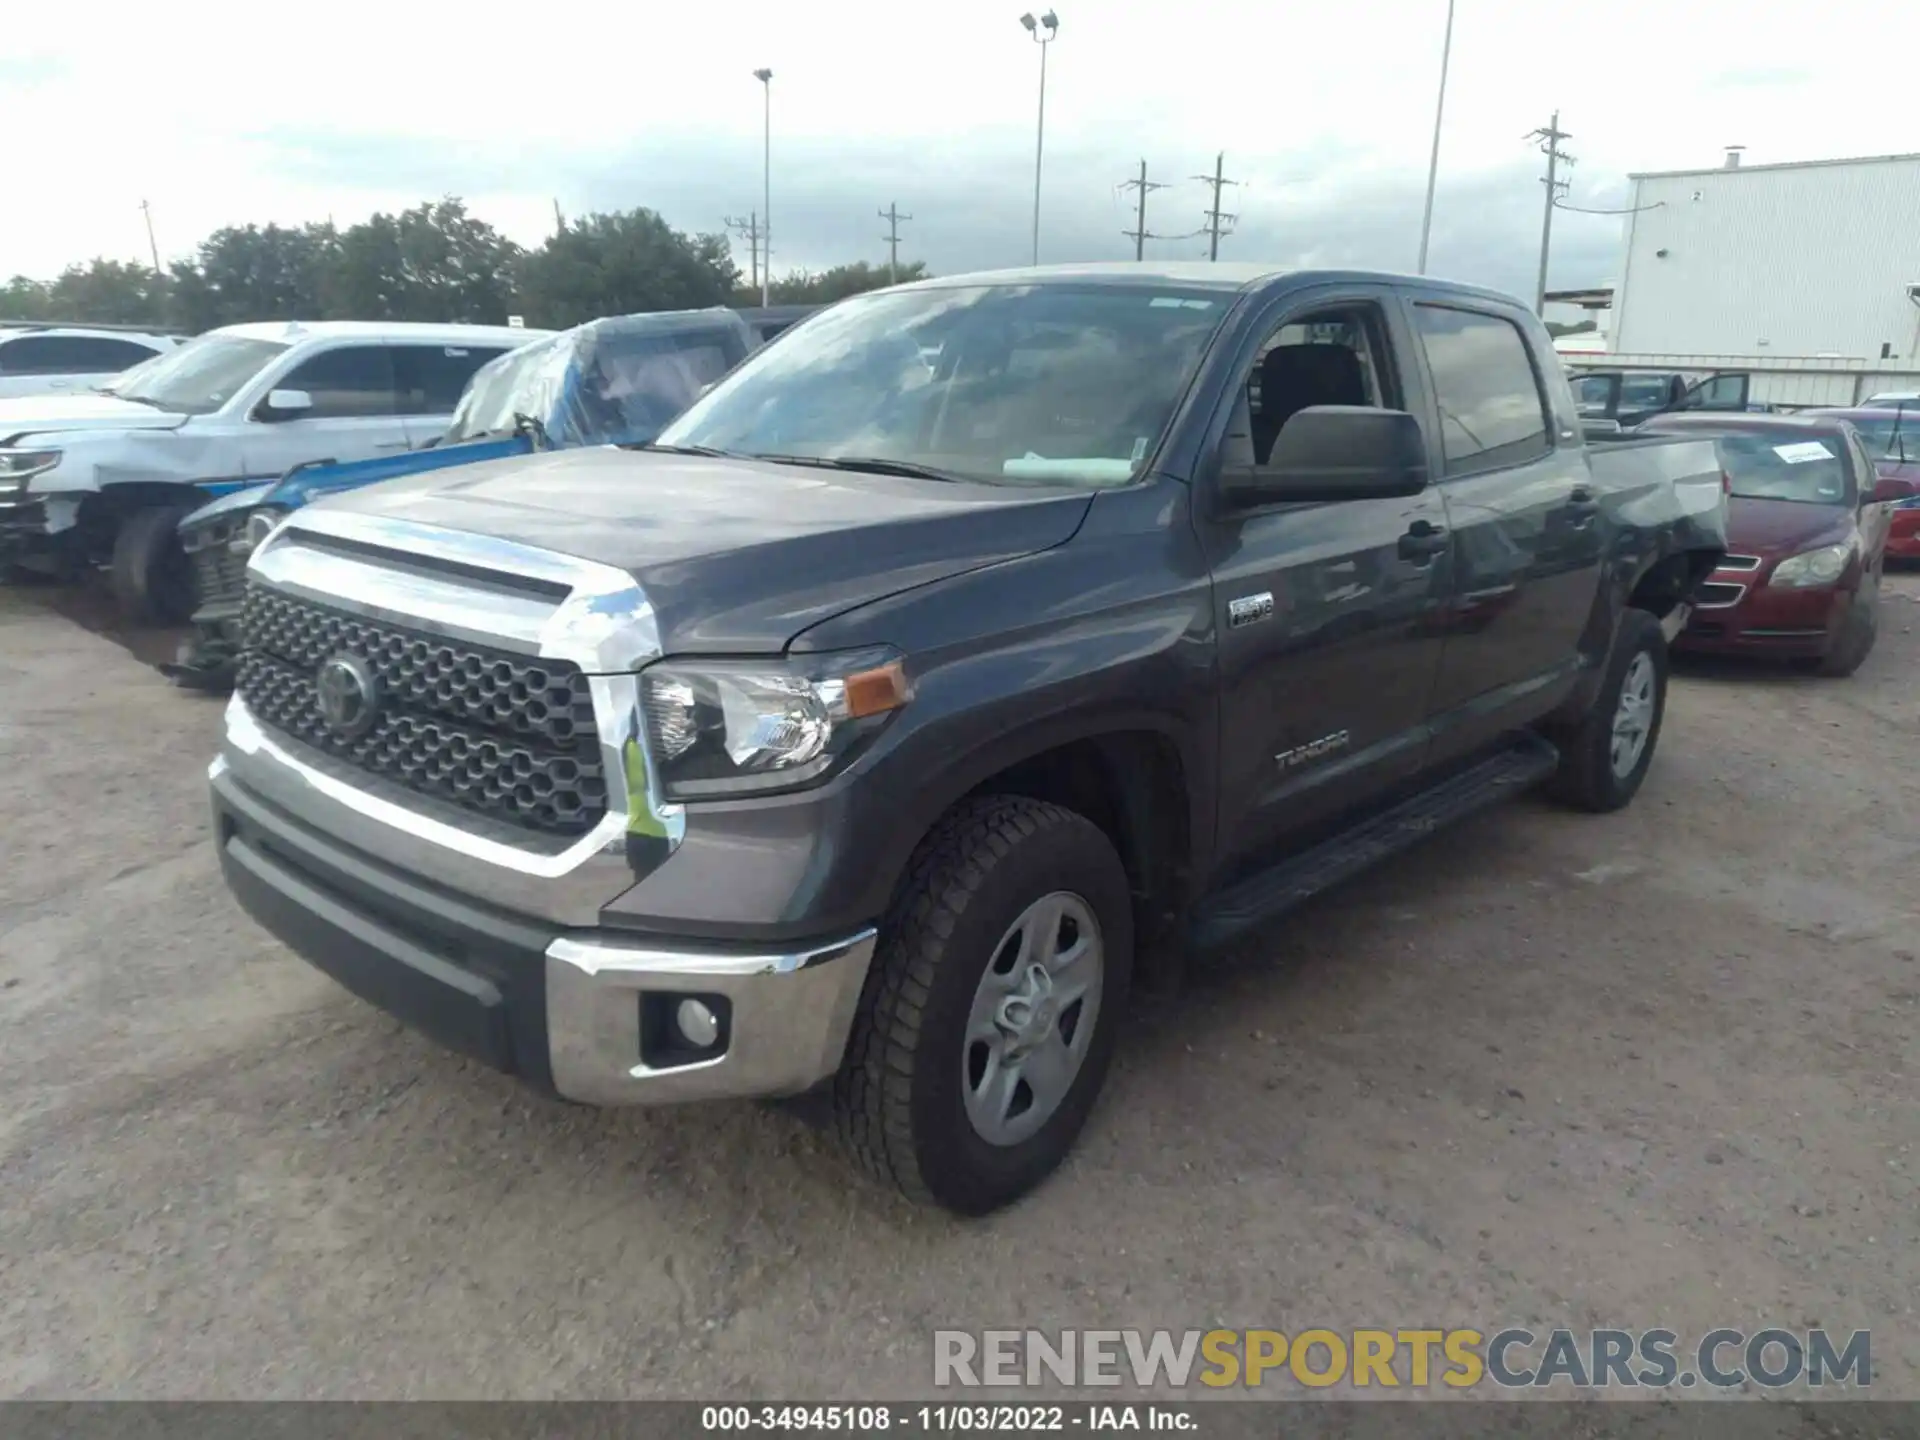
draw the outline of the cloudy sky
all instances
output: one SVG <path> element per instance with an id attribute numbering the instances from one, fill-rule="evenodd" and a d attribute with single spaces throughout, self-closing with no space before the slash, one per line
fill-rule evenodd
<path id="1" fill-rule="evenodd" d="M 551 231 L 555 199 L 566 213 L 650 205 L 683 229 L 712 230 L 760 202 L 762 91 L 751 70 L 773 68 L 773 245 L 776 270 L 885 256 L 879 211 L 895 201 L 906 214 L 903 252 L 942 273 L 1024 262 L 1029 257 L 1038 55 L 1017 20 L 1025 0 L 921 0 L 916 7 L 744 0 L 717 7 L 606 0 L 554 5 L 337 0 L 321 5 L 96 3 L 82 9 L 12 0 L 0 46 L 0 129 L 7 159 L 0 274 L 49 275 L 86 256 L 146 257 L 140 200 L 149 199 L 163 259 L 223 224 L 359 217 L 450 192 L 524 244 Z M 1133 199 L 1116 188 L 1145 160 L 1155 181 L 1148 219 L 1150 256 L 1197 257 L 1207 188 L 1193 180 L 1224 149 L 1235 225 L 1222 258 L 1413 268 L 1447 0 L 1349 0 L 1321 6 L 1246 0 L 1059 0 L 1060 34 L 1049 51 L 1042 260 L 1126 257 Z M 1430 270 L 1530 294 L 1538 255 L 1542 156 L 1524 136 L 1558 109 L 1576 158 L 1570 204 L 1622 205 L 1629 171 L 1717 165 L 1727 144 L 1745 144 L 1747 163 L 1917 150 L 1908 92 L 1920 10 L 1867 0 L 1769 7 L 1746 0 L 1458 0 Z M 1617 267 L 1619 219 L 1556 214 L 1551 284 L 1601 284 Z"/>

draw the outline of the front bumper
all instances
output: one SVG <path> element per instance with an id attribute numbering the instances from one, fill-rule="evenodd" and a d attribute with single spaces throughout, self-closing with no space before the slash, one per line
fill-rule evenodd
<path id="1" fill-rule="evenodd" d="M 209 771 L 214 827 L 224 877 L 247 913 L 311 963 L 355 993 L 450 1048 L 571 1100 L 603 1106 L 790 1095 L 810 1089 L 838 1069 L 875 945 L 872 928 L 810 944 L 744 949 L 712 942 L 689 944 L 609 930 L 560 929 L 550 922 L 496 910 L 393 869 L 312 829 L 241 784 L 222 758 Z M 668 1019 L 682 999 L 697 999 L 721 1019 L 719 1037 L 701 1050 L 673 1032 Z"/>
<path id="2" fill-rule="evenodd" d="M 1785 588 L 1756 583 L 1763 572 L 1717 571 L 1690 613 L 1687 624 L 1674 642 L 1674 649 L 1690 653 L 1768 655 L 1786 658 L 1816 658 L 1828 653 L 1840 633 L 1853 600 L 1853 592 L 1833 586 L 1814 588 Z M 1737 588 L 1739 593 L 1728 602 L 1713 603 L 1720 595 Z"/>

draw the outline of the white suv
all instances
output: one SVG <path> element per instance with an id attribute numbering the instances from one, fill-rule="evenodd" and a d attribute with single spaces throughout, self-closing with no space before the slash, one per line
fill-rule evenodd
<path id="1" fill-rule="evenodd" d="M 485 362 L 553 332 L 517 328 L 380 322 L 269 323 L 235 325 L 205 333 L 89 393 L 72 391 L 0 401 L 0 563 L 66 575 L 90 565 L 110 565 L 115 592 L 136 619 L 182 619 L 192 605 L 185 560 L 174 534 L 178 519 L 208 499 L 316 460 L 352 461 L 422 446 L 442 435 L 470 375 Z"/>
<path id="2" fill-rule="evenodd" d="M 0 399 L 89 388 L 183 343 L 184 337 L 114 326 L 0 325 Z"/>

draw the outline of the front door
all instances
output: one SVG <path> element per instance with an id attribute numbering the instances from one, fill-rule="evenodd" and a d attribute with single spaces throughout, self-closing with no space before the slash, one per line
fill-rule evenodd
<path id="1" fill-rule="evenodd" d="M 1434 700 L 1434 763 L 1462 755 L 1550 710 L 1573 684 L 1599 587 L 1605 523 L 1583 447 L 1549 398 L 1544 364 L 1534 356 L 1514 315 L 1449 301 L 1408 305 L 1423 358 L 1440 454 L 1434 458 L 1454 544 L 1454 583 L 1444 623 L 1447 638 Z"/>
<path id="2" fill-rule="evenodd" d="M 1447 539 L 1442 501 L 1433 491 L 1405 499 L 1271 505 L 1243 514 L 1220 502 L 1216 491 L 1201 508 L 1200 535 L 1212 572 L 1221 700 L 1220 855 L 1229 867 L 1303 838 L 1372 800 L 1419 767 L 1425 747 L 1424 726 L 1442 642 L 1435 624 L 1447 590 Z M 1263 463 L 1286 419 L 1307 405 L 1343 404 L 1406 408 L 1401 371 L 1394 358 L 1401 329 L 1380 287 L 1340 288 L 1257 328 L 1241 360 L 1240 379 L 1220 453 L 1220 467 Z"/>
<path id="3" fill-rule="evenodd" d="M 389 346 L 364 344 L 336 347 L 309 357 L 274 384 L 276 389 L 305 391 L 312 407 L 293 418 L 266 418 L 264 402 L 247 425 L 242 455 L 250 479 L 276 478 L 296 464 L 324 460 L 347 462 L 375 458 L 409 450 L 408 432 L 396 391 L 395 371 Z"/>

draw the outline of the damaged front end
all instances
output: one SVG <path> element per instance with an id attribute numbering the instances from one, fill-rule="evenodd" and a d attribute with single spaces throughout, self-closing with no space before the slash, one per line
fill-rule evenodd
<path id="1" fill-rule="evenodd" d="M 180 647 L 174 663 L 161 665 L 162 672 L 183 688 L 220 692 L 230 689 L 240 648 L 240 618 L 248 557 L 289 512 L 265 503 L 278 482 L 237 492 L 195 512 L 183 521 L 178 532 L 191 572 L 197 604 L 190 618 L 193 633 Z"/>

